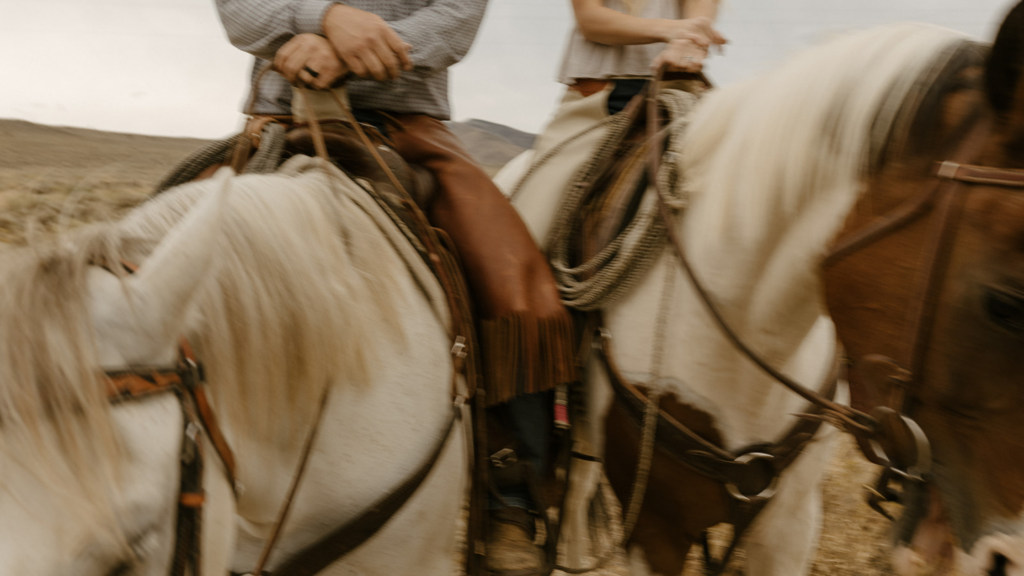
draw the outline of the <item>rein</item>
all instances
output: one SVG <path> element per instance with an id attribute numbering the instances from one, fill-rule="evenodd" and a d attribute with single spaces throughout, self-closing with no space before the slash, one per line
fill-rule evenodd
<path id="1" fill-rule="evenodd" d="M 659 94 L 664 70 L 659 70 L 646 95 L 646 137 L 648 182 L 655 187 L 657 202 L 655 218 L 665 229 L 667 241 L 674 251 L 684 272 L 720 328 L 732 344 L 772 377 L 810 402 L 813 407 L 776 442 L 758 444 L 733 453 L 707 440 L 657 405 L 657 393 L 645 392 L 623 375 L 613 361 L 611 350 L 611 336 L 605 328 L 599 312 L 595 312 L 599 329 L 591 337 L 617 397 L 641 432 L 641 452 L 658 437 L 658 445 L 682 465 L 722 485 L 729 498 L 729 521 L 734 527 L 732 539 L 721 558 L 712 558 L 705 531 L 703 541 L 707 574 L 722 574 L 746 530 L 775 494 L 779 477 L 797 458 L 815 435 L 822 422 L 832 422 L 840 426 L 865 432 L 873 430 L 871 418 L 832 401 L 838 385 L 839 362 L 839 344 L 818 392 L 807 388 L 776 370 L 745 344 L 724 319 L 708 292 L 693 271 L 677 234 L 670 200 L 659 178 L 665 131 L 659 128 Z M 636 480 L 626 516 L 636 517 L 646 484 Z M 652 460 L 641 456 L 636 478 L 646 478 Z M 624 546 L 632 534 L 626 532 L 621 540 Z M 562 570 L 578 574 L 581 570 L 567 570 L 559 565 Z M 653 414 L 657 423 L 650 424 Z"/>
<path id="2" fill-rule="evenodd" d="M 659 209 L 666 226 L 668 239 L 693 287 L 718 326 L 735 347 L 776 381 L 816 406 L 821 415 L 806 414 L 801 417 L 828 422 L 855 437 L 870 461 L 885 468 L 870 501 L 872 507 L 889 516 L 877 503 L 887 498 L 889 480 L 893 475 L 910 482 L 923 483 L 931 468 L 931 451 L 928 439 L 918 424 L 908 416 L 912 408 L 907 394 L 924 369 L 935 310 L 937 306 L 966 194 L 974 184 L 1024 189 L 1024 170 L 980 166 L 967 163 L 975 156 L 982 140 L 991 130 L 990 122 L 977 123 L 952 155 L 952 159 L 935 163 L 932 174 L 936 179 L 922 191 L 865 227 L 838 241 L 822 262 L 822 269 L 827 269 L 863 248 L 895 233 L 927 215 L 936 213 L 937 219 L 929 234 L 926 257 L 919 281 L 919 295 L 912 316 L 915 320 L 906 339 L 910 346 L 903 364 L 885 356 L 870 354 L 859 360 L 862 365 L 896 386 L 889 405 L 875 407 L 870 415 L 848 406 L 838 404 L 824 394 L 809 389 L 776 370 L 742 340 L 723 317 L 713 299 L 692 269 L 675 226 L 673 215 L 663 193 L 658 194 Z M 648 103 L 649 173 L 656 174 L 660 163 L 660 134 L 657 129 L 656 100 L 649 94 Z M 660 71 L 652 87 L 662 81 Z"/>
<path id="3" fill-rule="evenodd" d="M 934 214 L 918 275 L 917 299 L 906 334 L 901 340 L 909 343 L 897 359 L 879 354 L 868 354 L 854 362 L 864 379 L 882 391 L 885 384 L 891 389 L 886 405 L 876 407 L 872 412 L 882 428 L 879 437 L 857 438 L 866 457 L 884 468 L 874 488 L 869 488 L 869 503 L 872 508 L 891 519 L 879 503 L 899 499 L 899 495 L 888 486 L 894 476 L 916 484 L 925 484 L 931 468 L 931 448 L 926 434 L 910 416 L 914 408 L 914 391 L 920 386 L 927 359 L 932 327 L 967 194 L 977 185 L 1024 189 L 1024 170 L 982 166 L 969 164 L 992 129 L 991 119 L 978 121 L 951 155 L 951 160 L 932 163 L 933 182 L 917 195 L 841 241 L 822 264 L 826 269 L 860 248 L 885 238 L 926 215 Z"/>
<path id="4" fill-rule="evenodd" d="M 461 415 L 468 396 L 458 386 L 458 376 L 463 373 L 471 385 L 471 389 L 475 388 L 474 369 L 467 369 L 467 320 L 455 295 L 455 283 L 450 276 L 451 272 L 434 239 L 428 235 L 426 242 L 435 274 L 445 294 L 452 319 L 453 341 L 451 352 L 453 367 L 451 391 L 454 399 L 451 412 L 443 427 L 443 432 L 422 464 L 399 485 L 369 506 L 364 512 L 288 557 L 272 572 L 273 576 L 313 576 L 359 547 L 377 533 L 405 504 L 417 491 L 438 461 Z M 330 388 L 328 383 L 320 400 L 316 416 L 312 423 L 295 473 L 270 535 L 264 545 L 256 565 L 246 576 L 270 576 L 263 570 L 278 541 L 310 459 L 312 449 L 327 402 Z M 361 141 L 387 177 L 391 185 L 408 197 L 408 193 L 340 98 L 331 90 L 336 104 L 346 115 Z M 310 127 L 317 156 L 324 162 L 330 162 L 321 125 L 312 107 L 308 105 L 304 88 L 297 91 L 306 106 Z M 249 151 L 239 147 L 235 152 L 234 164 L 240 164 Z M 483 394 L 476 394 L 476 402 L 482 406 Z"/>

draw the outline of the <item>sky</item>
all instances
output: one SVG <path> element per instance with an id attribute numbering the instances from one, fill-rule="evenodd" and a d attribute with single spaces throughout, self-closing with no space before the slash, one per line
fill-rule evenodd
<path id="1" fill-rule="evenodd" d="M 39 123 L 143 134 L 220 138 L 238 131 L 242 118 L 239 111 L 246 92 L 251 58 L 228 44 L 211 0 L 0 0 L 0 118 L 17 118 Z M 730 40 L 722 55 L 714 55 L 705 67 L 708 75 L 716 84 L 727 85 L 766 71 L 786 57 L 837 32 L 899 21 L 924 21 L 950 27 L 989 41 L 1014 0 L 723 0 L 717 28 Z M 454 120 L 480 118 L 532 132 L 540 131 L 565 89 L 554 80 L 572 24 L 570 0 L 491 0 L 471 53 L 451 70 L 450 83 Z"/>

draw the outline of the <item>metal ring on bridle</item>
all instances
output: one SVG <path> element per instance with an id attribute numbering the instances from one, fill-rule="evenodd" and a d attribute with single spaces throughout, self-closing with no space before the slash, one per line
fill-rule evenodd
<path id="1" fill-rule="evenodd" d="M 902 422 L 913 437 L 916 449 L 915 458 L 916 462 L 908 466 L 905 471 L 895 467 L 892 463 L 892 456 L 886 452 L 882 444 L 875 439 L 869 439 L 868 444 L 878 458 L 889 462 L 888 467 L 895 474 L 903 479 L 915 482 L 925 482 L 924 476 L 930 473 L 932 460 L 930 443 L 926 435 L 918 424 L 912 418 L 899 414 Z"/>
<path id="2" fill-rule="evenodd" d="M 735 499 L 741 502 L 748 503 L 757 500 L 767 500 L 772 498 L 777 491 L 778 478 L 778 474 L 773 474 L 772 479 L 768 486 L 755 496 L 748 496 L 742 493 L 735 483 L 731 481 L 727 482 L 725 486 L 729 494 Z M 761 452 L 749 452 L 736 457 L 735 462 L 745 464 L 758 460 L 773 461 L 775 456 Z"/>

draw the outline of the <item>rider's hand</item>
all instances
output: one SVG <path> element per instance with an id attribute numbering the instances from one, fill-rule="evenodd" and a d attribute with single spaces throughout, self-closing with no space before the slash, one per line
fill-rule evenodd
<path id="1" fill-rule="evenodd" d="M 651 67 L 655 71 L 666 65 L 668 71 L 681 72 L 698 72 L 702 70 L 703 62 L 707 54 L 707 48 L 691 39 L 687 38 L 670 41 L 667 46 L 652 62 Z"/>
<path id="2" fill-rule="evenodd" d="M 721 45 L 728 42 L 713 26 L 713 22 L 709 17 L 701 17 L 687 18 L 674 21 L 667 31 L 668 40 L 681 39 L 690 39 L 707 48 L 711 45 Z"/>
<path id="3" fill-rule="evenodd" d="M 413 65 L 409 55 L 410 45 L 404 42 L 382 18 L 374 14 L 342 4 L 334 4 L 325 14 L 323 22 L 324 33 L 343 63 L 357 76 L 374 79 L 380 81 L 397 78 L 403 70 L 411 70 Z"/>
<path id="4" fill-rule="evenodd" d="M 670 38 L 666 47 L 654 60 L 651 65 L 655 71 L 665 65 L 669 71 L 688 72 L 701 72 L 709 47 L 723 44 L 728 41 L 712 26 L 712 21 L 706 17 L 696 17 L 675 21 L 669 33 Z"/>
<path id="5" fill-rule="evenodd" d="M 329 88 L 337 80 L 348 73 L 348 69 L 340 59 L 327 39 L 315 34 L 306 33 L 295 36 L 281 47 L 276 53 L 273 64 L 274 69 L 280 73 L 292 84 L 321 90 Z"/>

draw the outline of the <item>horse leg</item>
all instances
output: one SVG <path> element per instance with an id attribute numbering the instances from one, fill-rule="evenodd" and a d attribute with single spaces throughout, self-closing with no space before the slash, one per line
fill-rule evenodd
<path id="1" fill-rule="evenodd" d="M 690 548 L 696 540 L 680 531 L 677 523 L 663 517 L 646 517 L 643 513 L 634 531 L 631 542 L 627 547 L 628 560 L 631 576 L 678 576 L 682 574 Z"/>
<path id="2" fill-rule="evenodd" d="M 821 530 L 822 512 L 822 482 L 825 469 L 839 434 L 830 427 L 823 427 L 802 454 L 784 474 L 780 480 L 778 492 L 753 524 L 743 546 L 746 551 L 748 576 L 800 576 L 808 573 L 813 560 Z"/>

